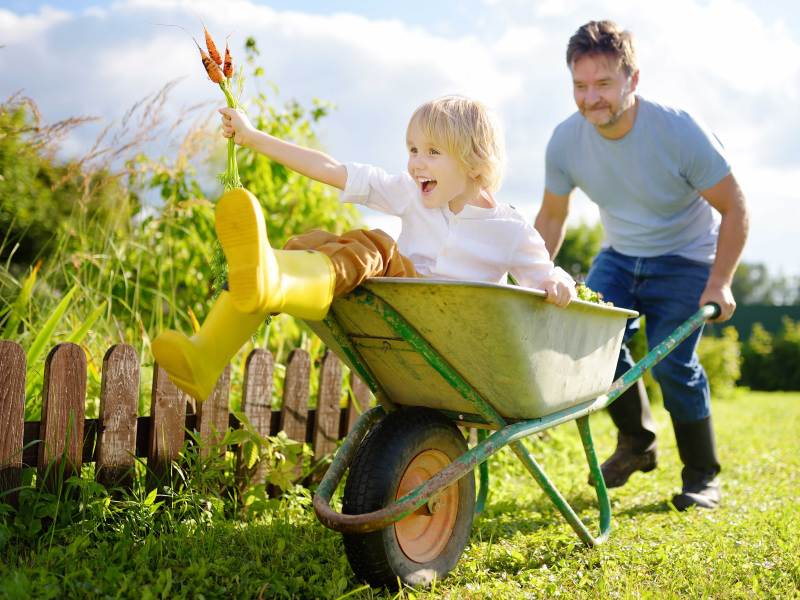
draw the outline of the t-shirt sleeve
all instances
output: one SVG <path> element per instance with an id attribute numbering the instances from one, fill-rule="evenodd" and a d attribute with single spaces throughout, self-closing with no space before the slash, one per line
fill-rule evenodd
<path id="1" fill-rule="evenodd" d="M 684 132 L 681 136 L 681 173 L 690 185 L 697 191 L 703 191 L 715 185 L 731 172 L 731 168 L 722 145 L 718 139 L 704 124 L 700 123 L 688 115 L 685 115 L 686 121 Z"/>
<path id="2" fill-rule="evenodd" d="M 526 223 L 521 223 L 521 230 L 515 250 L 512 256 L 512 264 L 510 272 L 521 285 L 532 288 L 541 288 L 543 282 L 547 279 L 559 280 L 568 285 L 576 285 L 573 279 L 565 270 L 555 266 L 551 260 L 543 239 L 537 231 L 530 225 Z"/>
<path id="3" fill-rule="evenodd" d="M 345 188 L 340 194 L 340 201 L 359 204 L 384 213 L 396 216 L 402 216 L 417 196 L 417 186 L 407 173 L 392 176 L 382 169 L 374 166 L 356 163 L 349 163 L 345 165 L 347 172 L 347 179 Z"/>
<path id="4" fill-rule="evenodd" d="M 566 145 L 564 142 L 564 137 L 557 128 L 550 139 L 546 148 L 545 163 L 545 188 L 550 192 L 558 196 L 567 196 L 576 187 L 572 178 L 567 169 L 567 162 Z"/>

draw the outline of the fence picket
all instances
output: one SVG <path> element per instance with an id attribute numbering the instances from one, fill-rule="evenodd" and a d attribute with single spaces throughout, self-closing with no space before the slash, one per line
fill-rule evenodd
<path id="1" fill-rule="evenodd" d="M 151 404 L 151 417 L 152 421 L 148 446 L 148 469 L 151 474 L 151 485 L 164 477 L 168 472 L 171 462 L 178 458 L 184 439 L 184 435 L 187 400 L 187 395 L 176 387 L 169 379 L 165 371 L 154 364 Z"/>
<path id="2" fill-rule="evenodd" d="M 328 454 L 335 450 L 339 432 L 341 413 L 340 405 L 342 378 L 342 364 L 333 352 L 327 351 L 324 357 L 320 371 L 319 391 L 315 416 L 313 443 L 314 460 L 318 461 Z M 316 480 L 320 480 L 325 470 L 317 470 L 314 476 Z"/>
<path id="3" fill-rule="evenodd" d="M 135 460 L 139 387 L 139 367 L 138 358 L 133 347 L 123 344 L 118 344 L 111 347 L 106 353 L 103 360 L 100 405 L 100 421 L 97 442 L 96 480 L 109 487 L 117 485 L 127 487 L 131 484 Z"/>
<path id="4" fill-rule="evenodd" d="M 79 472 L 82 464 L 87 362 L 85 353 L 81 347 L 72 343 L 63 343 L 54 347 L 46 357 L 43 388 L 42 418 L 40 432 L 42 443 L 39 448 L 38 469 L 46 487 L 54 490 L 62 473 L 65 480 L 73 474 Z"/>
<path id="5" fill-rule="evenodd" d="M 242 410 L 252 426 L 261 436 L 266 437 L 270 435 L 271 419 L 271 405 L 273 381 L 274 360 L 272 354 L 264 349 L 254 349 L 249 355 L 246 361 L 242 397 Z M 266 464 L 259 464 L 251 480 L 253 484 L 261 484 L 265 482 Z M 245 468 L 241 463 L 247 458 L 240 454 L 238 458 L 240 462 L 240 472 Z"/>
<path id="6" fill-rule="evenodd" d="M 230 365 L 228 365 L 220 376 L 210 396 L 204 401 L 196 403 L 197 417 L 197 429 L 201 445 L 200 450 L 202 458 L 208 458 L 211 454 L 212 446 L 217 443 L 223 438 L 228 426 L 230 378 Z M 224 454 L 225 450 L 222 446 L 217 449 L 218 454 Z"/>
<path id="7" fill-rule="evenodd" d="M 20 486 L 22 465 L 38 466 L 40 478 L 48 487 L 57 482 L 63 466 L 65 478 L 78 472 L 82 464 L 96 461 L 96 480 L 106 486 L 131 485 L 136 456 L 148 456 L 148 485 L 153 486 L 161 482 L 182 449 L 187 428 L 196 430 L 203 445 L 202 450 L 207 457 L 211 447 L 238 419 L 229 413 L 230 365 L 226 368 L 209 399 L 197 405 L 197 414 L 190 414 L 191 398 L 172 383 L 163 369 L 154 365 L 150 416 L 138 417 L 139 367 L 136 353 L 132 347 L 122 344 L 111 347 L 104 356 L 99 419 L 84 419 L 87 356 L 79 345 L 67 343 L 52 348 L 45 364 L 42 416 L 41 422 L 24 422 L 25 358 L 22 348 L 14 342 L 0 341 L 0 492 Z M 242 410 L 254 429 L 262 436 L 274 435 L 282 429 L 291 440 L 311 443 L 316 461 L 334 450 L 338 439 L 343 438 L 370 403 L 370 393 L 363 381 L 351 373 L 351 391 L 347 408 L 340 409 L 342 365 L 333 353 L 327 351 L 321 365 L 317 408 L 309 409 L 309 380 L 311 367 L 309 354 L 300 348 L 291 352 L 287 361 L 281 410 L 271 409 L 274 360 L 268 350 L 256 349 L 247 357 L 242 393 Z M 264 483 L 266 465 L 259 465 L 250 483 Z M 247 474 L 240 454 L 236 475 L 240 483 Z M 294 474 L 299 476 L 305 465 L 298 464 Z M 0 500 L 13 502 L 13 497 L 7 493 Z"/>
<path id="8" fill-rule="evenodd" d="M 0 341 L 0 493 L 17 488 L 21 484 L 22 452 L 24 441 L 24 412 L 26 361 L 25 353 L 19 344 L 9 341 Z M 16 505 L 18 497 L 17 492 L 12 492 L 5 496 L 0 496 L 0 502 Z"/>
<path id="9" fill-rule="evenodd" d="M 308 411 L 310 361 L 309 353 L 301 349 L 295 349 L 290 354 L 287 362 L 283 398 L 283 404 L 280 414 L 280 430 L 284 431 L 290 439 L 302 442 L 306 442 L 306 435 Z M 295 470 L 296 475 L 301 474 L 303 465 L 298 464 Z"/>

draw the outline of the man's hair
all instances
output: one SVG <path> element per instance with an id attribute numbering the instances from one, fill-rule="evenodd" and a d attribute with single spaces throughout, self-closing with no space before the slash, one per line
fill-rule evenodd
<path id="1" fill-rule="evenodd" d="M 573 64 L 584 56 L 604 54 L 612 57 L 617 60 L 628 76 L 634 73 L 637 69 L 636 55 L 631 32 L 621 29 L 615 22 L 608 20 L 601 21 L 591 21 L 580 27 L 570 39 L 567 47 L 566 58 L 568 67 L 572 68 Z"/>
<path id="2" fill-rule="evenodd" d="M 426 102 L 417 108 L 409 121 L 409 127 L 416 122 L 424 135 L 437 144 L 459 161 L 466 172 L 475 174 L 475 178 L 481 187 L 490 191 L 496 191 L 502 178 L 504 155 L 502 132 L 497 119 L 483 104 L 475 100 L 461 96 L 449 95 Z"/>

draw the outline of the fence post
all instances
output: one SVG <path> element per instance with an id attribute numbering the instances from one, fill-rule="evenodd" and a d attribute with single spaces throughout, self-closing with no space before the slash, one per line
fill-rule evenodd
<path id="1" fill-rule="evenodd" d="M 197 429 L 201 445 L 200 454 L 202 458 L 208 458 L 211 454 L 212 446 L 217 443 L 223 438 L 228 426 L 229 416 L 230 365 L 228 365 L 218 379 L 210 396 L 203 401 L 196 404 L 197 416 Z M 225 448 L 217 448 L 217 454 L 225 454 Z"/>
<path id="2" fill-rule="evenodd" d="M 268 350 L 256 348 L 251 352 L 246 360 L 242 399 L 242 410 L 253 428 L 260 435 L 265 438 L 270 435 L 271 419 L 271 405 L 273 381 L 274 360 L 272 355 Z M 265 483 L 266 465 L 259 463 L 251 478 L 251 483 L 256 485 Z M 245 463 L 246 457 L 242 455 L 240 450 L 238 460 L 239 464 L 237 470 L 242 478 L 247 468 Z"/>
<path id="3" fill-rule="evenodd" d="M 19 344 L 9 341 L 0 341 L 0 493 L 17 488 L 21 485 L 22 453 L 24 441 L 24 413 L 26 362 L 25 353 Z M 16 506 L 19 494 L 14 491 L 6 496 L 0 495 L 0 501 Z"/>
<path id="4" fill-rule="evenodd" d="M 317 462 L 336 448 L 336 442 L 339 436 L 339 430 L 341 415 L 340 403 L 342 379 L 342 366 L 337 356 L 328 349 L 325 354 L 319 376 L 320 378 L 317 405 L 315 416 L 313 442 L 314 461 Z M 314 480 L 320 481 L 325 469 L 320 469 L 314 472 Z"/>
<path id="5" fill-rule="evenodd" d="M 131 483 L 135 461 L 139 386 L 139 363 L 135 350 L 127 344 L 117 344 L 108 349 L 103 359 L 100 404 L 100 421 L 98 429 L 97 448 L 96 480 L 108 487 L 118 485 L 128 488 Z"/>
<path id="6" fill-rule="evenodd" d="M 46 357 L 43 390 L 42 416 L 40 434 L 42 443 L 39 449 L 38 470 L 45 487 L 55 491 L 63 472 L 63 481 L 73 474 L 80 472 L 82 461 L 84 422 L 84 410 L 86 386 L 86 357 L 82 347 L 72 343 L 63 343 L 54 347 Z"/>
<path id="7" fill-rule="evenodd" d="M 148 470 L 150 474 L 151 485 L 155 485 L 168 474 L 171 462 L 177 459 L 183 444 L 184 438 L 187 399 L 188 395 L 177 388 L 169 379 L 165 371 L 154 363 L 151 408 L 151 421 L 150 436 L 148 446 Z"/>
<path id="8" fill-rule="evenodd" d="M 280 423 L 279 430 L 283 430 L 290 439 L 303 443 L 306 441 L 309 389 L 310 358 L 308 353 L 301 349 L 295 349 L 290 354 L 287 362 L 283 398 L 283 404 L 280 415 Z M 295 469 L 295 476 L 299 476 L 302 472 L 303 464 L 298 464 Z"/>

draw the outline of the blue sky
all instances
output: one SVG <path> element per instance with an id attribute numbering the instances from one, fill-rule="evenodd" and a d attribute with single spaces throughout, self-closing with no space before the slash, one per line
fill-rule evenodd
<path id="1" fill-rule="evenodd" d="M 407 118 L 420 102 L 445 93 L 461 93 L 481 98 L 498 112 L 507 129 L 508 173 L 499 197 L 533 218 L 543 191 L 543 150 L 554 126 L 573 112 L 569 76 L 563 58 L 566 41 L 578 26 L 590 19 L 612 18 L 636 34 L 641 72 L 639 92 L 650 99 L 684 108 L 707 123 L 722 141 L 753 211 L 752 235 L 744 259 L 768 264 L 774 272 L 800 275 L 797 184 L 800 179 L 800 29 L 800 13 L 794 3 L 729 0 L 679 0 L 643 2 L 632 0 L 508 0 L 369 2 L 129 0 L 83 2 L 0 0 L 0 95 L 7 97 L 19 90 L 36 101 L 46 122 L 77 115 L 99 115 L 103 123 L 82 128 L 64 141 L 65 152 L 84 153 L 103 124 L 117 123 L 137 100 L 180 78 L 164 106 L 168 117 L 199 101 L 219 102 L 219 92 L 203 78 L 193 45 L 179 29 L 162 27 L 158 23 L 178 24 L 199 35 L 201 18 L 219 39 L 230 33 L 234 51 L 249 34 L 257 38 L 263 64 L 285 98 L 295 97 L 306 103 L 315 96 L 332 101 L 338 108 L 321 125 L 320 134 L 326 149 L 338 159 L 374 163 L 393 171 L 404 168 L 404 133 Z M 579 195 L 574 201 L 570 222 L 597 219 L 595 206 Z M 165 152 L 176 152 L 181 140 L 176 133 L 161 140 Z M 397 226 L 370 214 L 370 222 L 391 230 Z M 223 145 L 212 136 L 209 143 Z"/>

